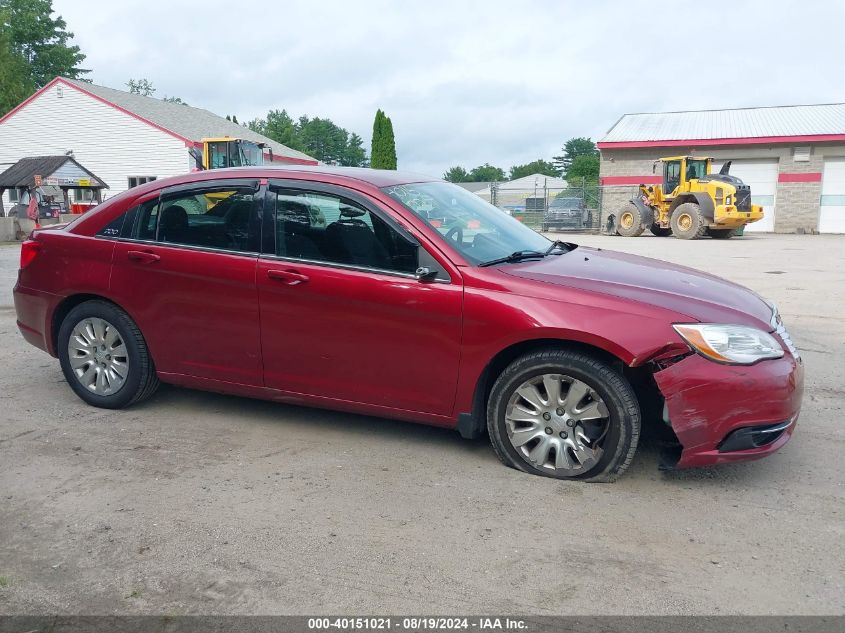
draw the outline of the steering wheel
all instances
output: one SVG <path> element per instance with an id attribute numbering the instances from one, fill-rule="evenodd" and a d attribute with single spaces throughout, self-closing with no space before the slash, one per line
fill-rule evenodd
<path id="1" fill-rule="evenodd" d="M 454 227 L 450 228 L 444 237 L 448 240 L 452 240 L 459 243 L 463 243 L 463 228 L 459 225 Z"/>

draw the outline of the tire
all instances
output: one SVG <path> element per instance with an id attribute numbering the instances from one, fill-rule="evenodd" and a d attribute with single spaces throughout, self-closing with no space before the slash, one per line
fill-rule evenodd
<path id="1" fill-rule="evenodd" d="M 101 408 L 118 409 L 146 400 L 155 392 L 160 384 L 145 341 L 137 326 L 125 312 L 113 304 L 98 300 L 85 302 L 73 308 L 64 319 L 59 329 L 57 350 L 63 372 L 68 383 L 75 393 L 88 404 Z M 70 348 L 72 334 L 73 338 L 73 353 Z M 113 357 L 110 352 L 116 351 Z"/>
<path id="2" fill-rule="evenodd" d="M 701 238 L 707 232 L 707 224 L 701 213 L 700 207 L 697 203 L 687 202 L 679 205 L 672 213 L 670 223 L 672 233 L 676 238 L 689 240 Z"/>
<path id="3" fill-rule="evenodd" d="M 708 229 L 707 233 L 711 238 L 718 239 L 729 239 L 735 235 L 735 229 Z"/>
<path id="4" fill-rule="evenodd" d="M 627 203 L 618 213 L 616 217 L 616 228 L 618 234 L 627 237 L 636 237 L 642 234 L 644 230 L 642 213 L 638 206 L 633 203 Z"/>
<path id="5" fill-rule="evenodd" d="M 606 363 L 585 353 L 558 349 L 546 349 L 527 354 L 513 361 L 496 380 L 487 402 L 487 426 L 494 450 L 504 464 L 527 473 L 555 478 L 607 482 L 614 481 L 627 469 L 636 451 L 641 427 L 641 412 L 635 393 L 626 378 Z M 519 392 L 537 394 L 549 410 L 538 413 L 528 406 L 529 400 L 522 400 Z M 556 402 L 553 394 L 545 386 L 557 382 L 560 395 Z M 581 410 L 587 418 L 583 421 L 567 417 Z M 525 385 L 538 382 L 538 389 L 532 392 Z M 577 383 L 581 397 L 572 395 Z M 594 444 L 588 447 L 582 439 L 587 439 Z M 525 420 L 513 420 L 526 413 Z"/>
<path id="6" fill-rule="evenodd" d="M 655 223 L 651 225 L 650 230 L 653 235 L 659 237 L 667 237 L 672 235 L 672 229 L 668 227 L 664 228 Z"/>

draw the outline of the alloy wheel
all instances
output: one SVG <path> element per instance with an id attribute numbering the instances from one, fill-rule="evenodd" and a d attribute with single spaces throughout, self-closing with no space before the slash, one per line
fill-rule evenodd
<path id="1" fill-rule="evenodd" d="M 510 443 L 525 460 L 536 468 L 551 471 L 558 475 L 571 476 L 590 470 L 600 460 L 603 453 L 602 444 L 610 426 L 610 421 L 608 408 L 598 393 L 583 381 L 562 374 L 544 374 L 530 379 L 521 384 L 510 397 L 506 410 L 505 423 Z"/>
<path id="2" fill-rule="evenodd" d="M 118 392 L 124 385 L 129 372 L 129 360 L 127 348 L 118 330 L 110 322 L 98 317 L 87 317 L 75 325 L 68 340 L 68 360 L 73 373 L 84 388 L 99 396 L 107 396 Z"/>

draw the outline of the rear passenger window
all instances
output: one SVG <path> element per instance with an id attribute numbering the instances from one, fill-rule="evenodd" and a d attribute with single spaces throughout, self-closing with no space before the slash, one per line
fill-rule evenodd
<path id="1" fill-rule="evenodd" d="M 418 265 L 418 247 L 380 217 L 359 204 L 332 194 L 280 189 L 271 192 L 275 202 L 276 238 L 276 254 L 285 257 L 322 262 L 328 262 L 407 273 L 414 273 Z"/>
<path id="2" fill-rule="evenodd" d="M 97 235 L 101 237 L 115 238 L 124 237 L 130 237 L 136 215 L 140 206 L 136 205 L 115 219 L 99 231 Z"/>
<path id="3" fill-rule="evenodd" d="M 186 192 L 163 196 L 156 205 L 142 212 L 139 219 L 137 235 L 138 239 L 174 244 L 243 252 L 258 252 L 260 222 L 254 198 L 255 191 L 251 189 L 226 188 Z"/>

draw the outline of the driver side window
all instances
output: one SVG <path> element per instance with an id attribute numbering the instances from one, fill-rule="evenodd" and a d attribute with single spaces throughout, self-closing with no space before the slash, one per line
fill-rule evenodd
<path id="1" fill-rule="evenodd" d="M 274 198 L 276 250 L 278 256 L 317 262 L 337 263 L 359 267 L 413 274 L 418 266 L 418 247 L 379 216 L 353 201 L 328 193 L 278 189 L 269 194 Z"/>

